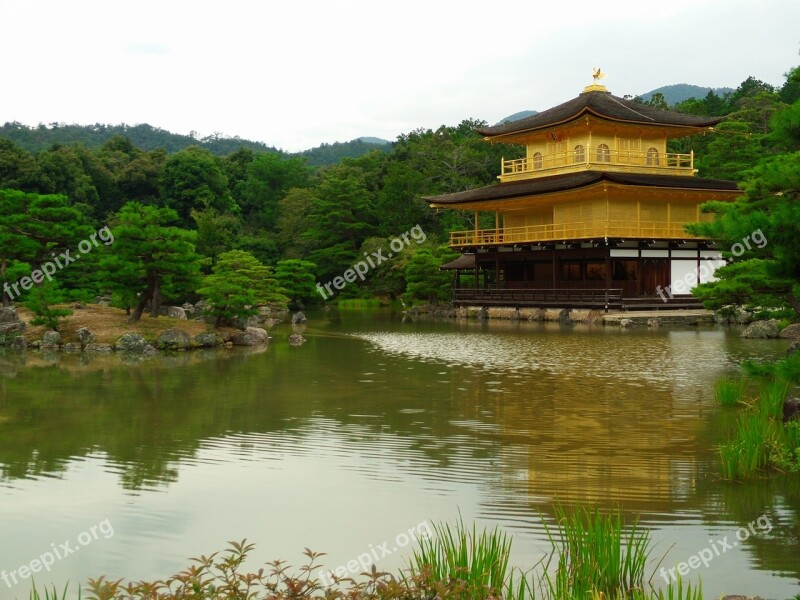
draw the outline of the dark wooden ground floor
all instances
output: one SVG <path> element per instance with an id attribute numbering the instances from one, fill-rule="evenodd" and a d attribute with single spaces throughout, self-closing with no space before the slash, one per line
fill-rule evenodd
<path id="1" fill-rule="evenodd" d="M 560 246 L 524 248 L 504 247 L 489 248 L 461 258 L 441 267 L 453 271 L 454 301 L 458 305 L 471 304 L 533 306 L 636 308 L 698 307 L 699 303 L 691 296 L 691 288 L 713 278 L 713 271 L 721 263 L 716 250 L 698 242 L 681 243 L 653 240 L 645 242 L 617 242 L 597 244 L 565 244 Z"/>

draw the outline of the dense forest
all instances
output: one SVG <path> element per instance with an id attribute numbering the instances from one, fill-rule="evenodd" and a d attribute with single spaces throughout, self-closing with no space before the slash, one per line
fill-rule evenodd
<path id="1" fill-rule="evenodd" d="M 308 303 L 322 300 L 313 282 L 329 282 L 416 226 L 426 234 L 358 282 L 338 289 L 337 298 L 402 296 L 415 300 L 446 299 L 448 278 L 436 268 L 452 255 L 445 245 L 449 231 L 475 226 L 469 213 L 430 210 L 423 197 L 493 184 L 499 174 L 501 158 L 523 156 L 524 148 L 485 143 L 473 130 L 484 123 L 465 119 L 458 125 L 408 132 L 391 144 L 317 167 L 309 156 L 287 155 L 259 145 L 223 152 L 225 139 L 191 140 L 191 146 L 173 148 L 137 142 L 140 133 L 159 134 L 145 125 L 114 131 L 101 143 L 99 129 L 90 140 L 82 128 L 70 138 L 68 126 L 55 128 L 64 139 L 32 151 L 20 142 L 18 125 L 6 125 L 0 136 L 0 285 L 16 281 L 67 249 L 74 249 L 89 235 L 109 225 L 116 239 L 84 255 L 56 278 L 19 296 L 44 295 L 40 303 L 111 293 L 116 304 L 140 313 L 145 303 L 178 302 L 219 293 L 227 272 L 256 271 L 275 285 L 256 292 L 257 298 Z M 720 96 L 714 92 L 678 103 L 673 107 L 686 113 L 724 116 L 716 134 L 673 141 L 671 151 L 695 150 L 700 176 L 747 181 L 759 161 L 798 150 L 791 132 L 799 129 L 800 70 L 794 69 L 779 89 L 751 77 L 731 93 Z M 662 95 L 654 94 L 646 103 L 656 106 L 668 106 Z M 20 299 L 6 290 L 2 300 Z"/>

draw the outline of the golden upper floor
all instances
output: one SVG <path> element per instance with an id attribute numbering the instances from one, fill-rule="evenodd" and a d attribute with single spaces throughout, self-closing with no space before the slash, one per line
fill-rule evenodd
<path id="1" fill-rule="evenodd" d="M 560 105 L 524 119 L 478 130 L 489 141 L 524 145 L 527 151 L 524 158 L 502 161 L 501 182 L 509 182 L 588 170 L 610 172 L 691 176 L 696 173 L 693 153 L 679 154 L 666 152 L 668 139 L 709 131 L 718 122 L 719 118 L 699 117 L 656 108 L 612 95 L 601 86 L 591 86 L 578 97 Z"/>

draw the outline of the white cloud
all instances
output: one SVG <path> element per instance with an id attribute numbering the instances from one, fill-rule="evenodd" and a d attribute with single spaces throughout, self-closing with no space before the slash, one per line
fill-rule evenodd
<path id="1" fill-rule="evenodd" d="M 222 2 L 170 0 L 108 1 L 4 0 L 0 12 L 5 34 L 0 39 L 6 93 L 0 106 L 0 121 L 147 123 L 178 132 L 223 133 L 262 141 L 291 151 L 368 134 L 392 139 L 412 129 L 457 123 L 468 116 L 493 122 L 518 110 L 546 108 L 575 96 L 591 80 L 590 69 L 599 65 L 609 74 L 605 82 L 615 94 L 637 94 L 670 82 L 733 87 L 750 75 L 780 85 L 784 72 L 797 63 L 798 38 L 794 24 L 800 21 L 800 4 L 793 0 L 763 0 L 757 4 L 740 0 L 672 0 L 664 4 L 619 0 L 602 3 L 574 0 L 570 3 L 442 1 L 387 3 L 358 0 L 307 0 L 303 3 L 237 0 Z"/>

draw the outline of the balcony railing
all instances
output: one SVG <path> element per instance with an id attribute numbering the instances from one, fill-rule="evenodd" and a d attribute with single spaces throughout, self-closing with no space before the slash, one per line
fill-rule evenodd
<path id="1" fill-rule="evenodd" d="M 571 150 L 553 154 L 537 154 L 531 157 L 509 160 L 502 160 L 502 169 L 500 178 L 504 181 L 525 178 L 533 174 L 553 174 L 552 171 L 561 171 L 570 172 L 589 168 L 601 170 L 632 172 L 691 175 L 694 173 L 693 154 L 664 153 L 653 151 L 640 152 L 612 150 L 602 147 L 586 147 L 581 151 Z"/>
<path id="2" fill-rule="evenodd" d="M 632 238 L 653 239 L 657 238 L 678 239 L 693 239 L 697 237 L 684 232 L 684 222 L 640 221 L 604 221 L 578 222 L 532 226 L 460 231 L 450 233 L 450 245 L 456 247 L 524 243 L 552 242 L 609 238 Z"/>

